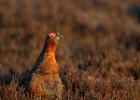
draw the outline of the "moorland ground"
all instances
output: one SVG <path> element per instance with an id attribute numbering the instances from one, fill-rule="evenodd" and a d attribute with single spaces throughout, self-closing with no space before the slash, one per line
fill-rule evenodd
<path id="1" fill-rule="evenodd" d="M 61 0 L 57 1 L 51 0 L 5 0 L 1 0 L 0 3 L 0 83 L 1 81 L 0 90 L 0 100 L 31 100 L 36 98 L 34 97 L 29 97 L 27 93 L 24 92 L 24 88 L 16 89 L 23 74 L 31 69 L 42 49 L 44 44 L 46 34 L 53 31 L 59 32 L 64 35 L 64 39 L 62 40 L 56 53 L 56 57 L 61 75 L 63 83 L 65 86 L 65 90 L 63 96 L 63 100 L 139 100 L 140 98 L 140 28 L 140 20 L 136 14 L 136 10 L 131 8 L 139 7 L 140 1 L 138 0 L 68 0 Z"/>

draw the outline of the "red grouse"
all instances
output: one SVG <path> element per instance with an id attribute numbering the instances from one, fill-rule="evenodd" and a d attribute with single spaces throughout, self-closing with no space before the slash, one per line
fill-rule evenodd
<path id="1" fill-rule="evenodd" d="M 60 76 L 59 77 L 58 65 L 55 58 L 55 52 L 60 39 L 63 37 L 63 36 L 58 33 L 57 33 L 52 32 L 48 34 L 45 41 L 44 47 L 40 55 L 34 65 L 32 69 L 28 74 L 26 79 L 26 86 L 30 94 L 31 95 L 35 95 L 40 97 L 41 99 L 46 100 L 62 100 L 62 98 L 63 84 L 62 84 Z"/>

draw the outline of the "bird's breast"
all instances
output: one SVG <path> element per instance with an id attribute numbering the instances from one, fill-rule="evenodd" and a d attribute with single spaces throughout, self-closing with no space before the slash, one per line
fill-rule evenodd
<path id="1" fill-rule="evenodd" d="M 41 64 L 41 68 L 42 67 L 44 73 L 51 73 L 49 74 L 53 73 L 51 74 L 56 73 L 58 72 L 58 65 L 55 59 L 55 57 L 51 56 L 47 56 L 47 58 L 46 56 Z"/>

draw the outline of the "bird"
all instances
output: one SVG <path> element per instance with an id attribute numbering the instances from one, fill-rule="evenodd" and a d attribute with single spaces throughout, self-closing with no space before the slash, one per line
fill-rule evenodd
<path id="1" fill-rule="evenodd" d="M 62 100 L 63 86 L 61 79 L 57 62 L 55 58 L 55 53 L 60 40 L 60 39 L 64 37 L 61 34 L 53 32 L 49 32 L 51 33 L 47 34 L 44 46 L 40 54 L 32 68 L 26 76 L 26 85 L 27 91 L 28 91 L 30 95 L 35 95 L 43 100 Z"/>

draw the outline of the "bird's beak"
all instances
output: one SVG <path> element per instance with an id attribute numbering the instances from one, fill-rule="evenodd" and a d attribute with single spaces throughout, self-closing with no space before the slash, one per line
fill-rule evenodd
<path id="1" fill-rule="evenodd" d="M 57 40 L 59 40 L 64 37 L 60 34 L 58 33 L 57 32 L 56 39 Z"/>

